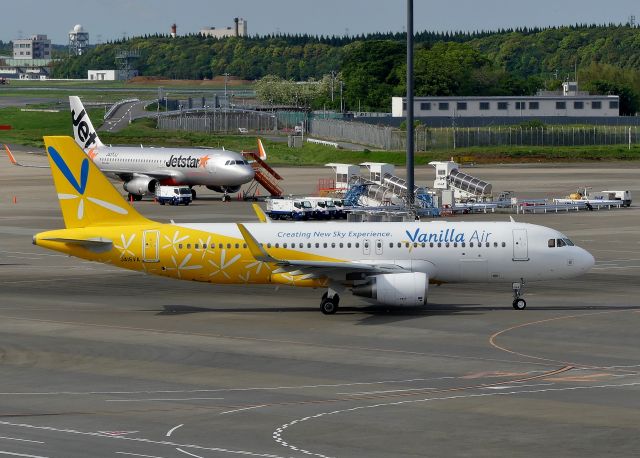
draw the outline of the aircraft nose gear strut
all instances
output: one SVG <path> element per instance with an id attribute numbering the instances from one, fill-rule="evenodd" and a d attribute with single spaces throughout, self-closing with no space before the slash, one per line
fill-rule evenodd
<path id="1" fill-rule="evenodd" d="M 525 283 L 521 277 L 520 282 L 516 282 L 512 283 L 512 287 L 514 296 L 514 299 L 512 305 L 514 309 L 518 310 L 522 310 L 526 308 L 526 302 L 521 296 L 523 292 Z"/>
<path id="2" fill-rule="evenodd" d="M 333 290 L 329 289 L 328 291 L 323 294 L 320 305 L 320 309 L 322 313 L 326 315 L 335 314 L 338 309 L 339 301 L 339 295 Z"/>

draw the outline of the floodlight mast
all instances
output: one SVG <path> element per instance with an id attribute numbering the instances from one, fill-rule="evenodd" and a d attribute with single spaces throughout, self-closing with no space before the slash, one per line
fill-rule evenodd
<path id="1" fill-rule="evenodd" d="M 407 134 L 406 167 L 407 189 L 407 206 L 409 211 L 415 213 L 414 201 L 415 197 L 414 192 L 415 187 L 414 180 L 414 84 L 413 69 L 414 65 L 413 50 L 413 44 L 414 40 L 413 31 L 413 0 L 407 0 L 407 72 L 406 77 L 407 83 L 406 106 L 406 128 Z"/>

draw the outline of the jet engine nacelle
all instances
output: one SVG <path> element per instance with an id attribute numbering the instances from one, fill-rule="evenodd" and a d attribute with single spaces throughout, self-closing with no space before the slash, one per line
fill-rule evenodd
<path id="1" fill-rule="evenodd" d="M 128 181 L 123 184 L 123 188 L 129 193 L 138 195 L 142 195 L 155 192 L 156 185 L 158 184 L 158 180 L 151 177 L 136 177 Z"/>
<path id="2" fill-rule="evenodd" d="M 227 193 L 231 194 L 239 192 L 241 188 L 240 184 L 236 186 L 205 186 L 209 189 L 216 192 L 223 193 Z"/>
<path id="3" fill-rule="evenodd" d="M 354 286 L 352 290 L 354 295 L 372 299 L 379 303 L 384 305 L 405 306 L 420 306 L 426 304 L 429 281 L 428 275 L 422 272 L 411 272 L 407 273 L 383 274 L 369 277 L 367 284 Z"/>

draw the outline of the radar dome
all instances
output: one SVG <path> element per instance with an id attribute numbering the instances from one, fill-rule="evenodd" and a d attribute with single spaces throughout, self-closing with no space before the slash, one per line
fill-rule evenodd
<path id="1" fill-rule="evenodd" d="M 77 33 L 83 32 L 84 30 L 82 25 L 78 24 L 74 26 L 73 31 Z"/>

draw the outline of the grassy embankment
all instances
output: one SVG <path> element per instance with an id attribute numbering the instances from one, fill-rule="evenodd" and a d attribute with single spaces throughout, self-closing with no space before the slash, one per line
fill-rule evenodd
<path id="1" fill-rule="evenodd" d="M 625 145 L 585 147 L 482 147 L 433 151 L 416 153 L 416 163 L 424 164 L 432 160 L 446 160 L 453 156 L 462 162 L 490 163 L 505 162 L 561 162 L 595 160 L 640 160 L 640 145 L 634 145 L 630 151 Z M 251 135 L 213 135 L 198 133 L 158 131 L 155 127 L 155 119 L 138 120 L 120 133 L 99 133 L 104 143 L 164 146 L 196 146 L 223 147 L 233 150 L 256 150 L 256 138 Z M 329 162 L 356 163 L 365 162 L 387 162 L 402 166 L 405 162 L 404 152 L 377 151 L 356 151 L 338 150 L 325 146 L 305 143 L 304 147 L 299 149 L 288 148 L 284 142 L 265 141 L 270 163 L 277 165 L 322 165 Z M 12 130 L 0 132 L 0 143 L 13 143 L 38 147 L 43 147 L 42 135 L 72 135 L 68 105 L 62 104 L 58 113 L 40 112 L 23 112 L 16 108 L 0 109 L 0 124 L 12 125 Z M 89 114 L 96 127 L 102 123 L 103 108 L 89 109 Z"/>

